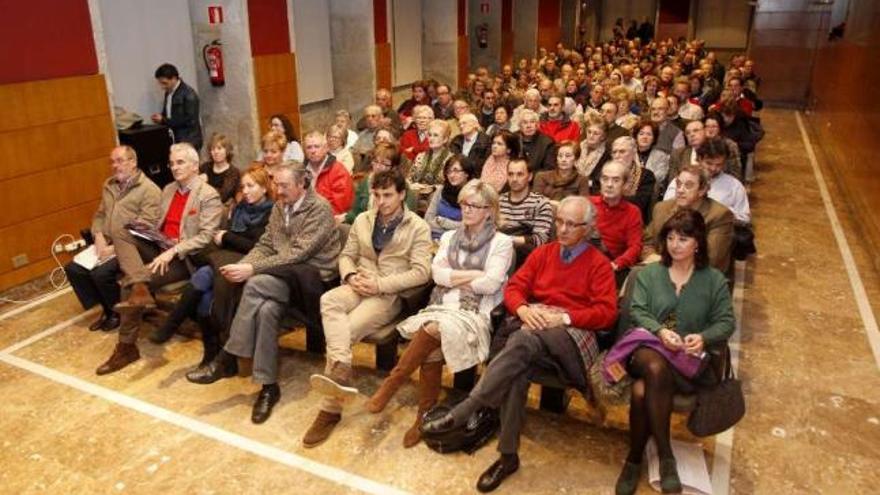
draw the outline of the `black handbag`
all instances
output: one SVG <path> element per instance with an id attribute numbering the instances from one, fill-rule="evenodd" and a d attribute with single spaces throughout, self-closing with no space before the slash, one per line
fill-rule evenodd
<path id="1" fill-rule="evenodd" d="M 437 452 L 446 453 L 461 451 L 471 454 L 487 443 L 498 432 L 500 425 L 499 410 L 483 407 L 476 410 L 463 425 L 443 432 L 431 433 L 421 431 L 423 440 L 428 447 Z M 423 417 L 423 424 L 446 415 L 457 401 L 453 401 L 432 407 Z"/>
<path id="2" fill-rule="evenodd" d="M 690 432 L 699 437 L 713 436 L 734 426 L 745 415 L 745 403 L 741 383 L 733 374 L 732 367 L 728 361 L 722 380 L 716 386 L 700 389 L 697 393 L 697 403 L 695 408 L 691 413 L 687 422 L 687 426 Z"/>
<path id="3" fill-rule="evenodd" d="M 751 255 L 756 254 L 756 247 L 754 241 L 754 231 L 750 225 L 734 225 L 734 240 L 732 252 L 734 259 L 742 261 L 747 259 Z"/>

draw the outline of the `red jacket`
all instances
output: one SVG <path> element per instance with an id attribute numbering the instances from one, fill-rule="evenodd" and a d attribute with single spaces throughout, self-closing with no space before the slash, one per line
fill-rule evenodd
<path id="1" fill-rule="evenodd" d="M 615 323 L 617 316 L 617 290 L 614 275 L 608 260 L 597 248 L 589 247 L 569 264 L 562 263 L 561 248 L 558 240 L 536 248 L 528 257 L 523 265 L 510 279 L 504 293 L 504 300 L 507 310 L 513 315 L 522 304 L 539 303 L 563 308 L 568 312 L 574 328 L 597 331 L 607 329 Z"/>
<path id="2" fill-rule="evenodd" d="M 603 243 L 608 250 L 614 263 L 620 268 L 630 267 L 638 261 L 642 249 L 643 227 L 642 218 L 639 208 L 628 201 L 623 200 L 615 207 L 609 206 L 600 196 L 591 196 L 590 198 L 597 210 L 597 226 Z"/>
<path id="3" fill-rule="evenodd" d="M 329 202 L 333 210 L 334 215 L 345 213 L 350 209 L 354 199 L 354 191 L 353 182 L 350 174 L 343 164 L 335 160 L 323 167 L 314 183 L 315 191 Z"/>
<path id="4" fill-rule="evenodd" d="M 539 131 L 552 139 L 557 144 L 568 139 L 575 142 L 580 142 L 580 128 L 578 123 L 570 120 L 568 117 L 563 116 L 560 120 L 544 119 L 540 120 Z"/>
<path id="5" fill-rule="evenodd" d="M 425 139 L 421 141 L 419 140 L 418 131 L 414 128 L 410 128 L 403 133 L 400 140 L 400 152 L 412 162 L 418 154 L 429 149 L 427 133 L 425 135 Z"/>

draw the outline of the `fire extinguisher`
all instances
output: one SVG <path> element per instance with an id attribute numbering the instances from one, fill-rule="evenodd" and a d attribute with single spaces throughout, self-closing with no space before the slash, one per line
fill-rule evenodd
<path id="1" fill-rule="evenodd" d="M 215 40 L 203 47 L 203 59 L 208 72 L 210 81 L 213 86 L 224 86 L 225 82 L 223 62 L 222 45 L 219 40 Z"/>

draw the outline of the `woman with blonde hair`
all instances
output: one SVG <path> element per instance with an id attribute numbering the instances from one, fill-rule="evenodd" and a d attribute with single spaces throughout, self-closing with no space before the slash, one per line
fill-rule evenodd
<path id="1" fill-rule="evenodd" d="M 470 368 L 486 360 L 489 350 L 491 325 L 489 312 L 503 300 L 503 289 L 514 254 L 512 239 L 497 230 L 499 206 L 498 195 L 493 187 L 474 178 L 461 189 L 458 199 L 462 210 L 462 221 L 460 228 L 443 234 L 432 264 L 432 276 L 436 285 L 432 291 L 429 306 L 397 325 L 401 335 L 411 341 L 398 363 L 376 393 L 368 400 L 367 409 L 373 413 L 380 413 L 416 368 L 420 368 L 418 412 L 414 425 L 404 434 L 404 447 L 412 447 L 421 440 L 420 427 L 424 413 L 436 404 L 441 388 L 442 369 L 444 361 L 453 373 Z"/>

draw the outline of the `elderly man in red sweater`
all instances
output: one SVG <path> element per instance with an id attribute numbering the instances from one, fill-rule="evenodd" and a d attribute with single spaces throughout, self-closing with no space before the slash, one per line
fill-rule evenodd
<path id="1" fill-rule="evenodd" d="M 475 410 L 481 407 L 501 408 L 501 422 L 498 447 L 501 456 L 478 478 L 477 489 L 482 492 L 492 491 L 519 468 L 518 450 L 520 433 L 525 417 L 529 378 L 537 371 L 555 373 L 562 382 L 587 393 L 587 372 L 598 353 L 595 332 L 611 327 L 617 318 L 617 299 L 614 275 L 608 259 L 588 242 L 595 223 L 595 208 L 586 197 L 572 196 L 562 200 L 556 218 L 557 240 L 536 248 L 509 281 L 504 296 L 504 303 L 510 314 L 496 333 L 511 335 L 501 352 L 491 361 L 481 379 L 470 395 L 447 414 L 423 425 L 423 431 L 434 433 L 446 431 L 464 424 Z"/>
<path id="2" fill-rule="evenodd" d="M 343 218 L 350 208 L 354 200 L 354 189 L 352 177 L 343 164 L 337 160 L 333 155 L 329 154 L 325 134 L 317 131 L 311 131 L 303 139 L 305 151 L 306 168 L 311 174 L 315 191 L 329 202 L 335 216 Z"/>
<path id="3" fill-rule="evenodd" d="M 552 139 L 557 144 L 567 140 L 578 142 L 580 141 L 580 127 L 578 123 L 570 119 L 563 110 L 564 98 L 560 95 L 552 95 L 548 100 L 548 112 L 540 118 L 539 131 Z"/>
<path id="4" fill-rule="evenodd" d="M 600 195 L 589 197 L 597 211 L 597 229 L 606 252 L 611 260 L 611 266 L 614 271 L 618 287 L 620 287 L 628 274 L 631 266 L 638 262 L 641 253 L 643 224 L 639 208 L 623 198 L 623 188 L 628 179 L 628 167 L 619 161 L 609 161 L 602 168 L 600 178 Z"/>

